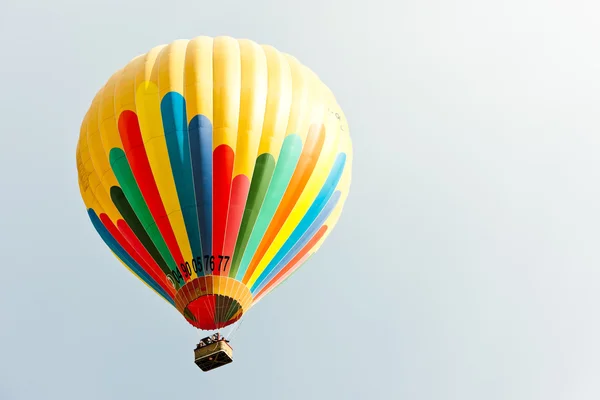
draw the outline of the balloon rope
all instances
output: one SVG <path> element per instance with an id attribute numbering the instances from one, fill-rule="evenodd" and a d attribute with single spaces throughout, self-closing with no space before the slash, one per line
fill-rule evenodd
<path id="1" fill-rule="evenodd" d="M 245 312 L 240 319 L 240 320 L 236 322 L 235 327 L 232 327 L 232 331 L 230 332 L 228 336 L 230 337 L 227 339 L 231 341 L 235 336 L 243 321 L 244 316 L 245 318 Z"/>

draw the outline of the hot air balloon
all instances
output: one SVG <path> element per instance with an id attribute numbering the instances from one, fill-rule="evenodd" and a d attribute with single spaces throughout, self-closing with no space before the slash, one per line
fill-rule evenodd
<path id="1" fill-rule="evenodd" d="M 159 46 L 133 59 L 110 78 L 94 97 L 82 123 L 76 153 L 79 187 L 90 219 L 99 236 L 124 266 L 181 313 L 193 327 L 203 330 L 218 330 L 237 322 L 249 309 L 296 271 L 320 247 L 337 223 L 350 187 L 352 148 L 346 119 L 333 94 L 314 73 L 295 58 L 272 47 L 229 37 L 199 37 Z M 229 342 L 218 334 L 202 340 L 195 351 L 196 363 L 205 371 L 232 361 Z M 320 268 L 340 268 L 334 265 L 324 265 Z"/>

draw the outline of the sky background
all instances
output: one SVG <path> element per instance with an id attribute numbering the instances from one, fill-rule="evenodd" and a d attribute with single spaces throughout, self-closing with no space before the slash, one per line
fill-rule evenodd
<path id="1" fill-rule="evenodd" d="M 600 266 L 600 117 L 599 7 L 595 1 L 520 0 L 286 1 L 279 0 L 159 1 L 1 0 L 0 8 L 1 77 L 0 190 L 0 400 L 227 399 L 595 400 L 600 399 Z M 181 316 L 121 266 L 101 241 L 89 221 L 78 190 L 75 151 L 80 122 L 94 95 L 116 69 L 158 44 L 200 35 L 249 38 L 293 55 L 316 72 L 333 91 L 347 116 L 354 145 L 353 184 L 342 218 L 322 249 L 296 275 L 250 311 L 233 339 L 235 363 L 207 374 L 194 366 L 192 351 L 200 336 Z"/>

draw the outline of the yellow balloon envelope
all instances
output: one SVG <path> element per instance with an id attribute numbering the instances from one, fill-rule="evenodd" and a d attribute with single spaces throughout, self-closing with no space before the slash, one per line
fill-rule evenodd
<path id="1" fill-rule="evenodd" d="M 121 262 L 151 288 L 180 311 L 193 326 L 207 330 L 219 329 L 235 322 L 259 300 L 293 273 L 319 248 L 338 220 L 350 185 L 352 150 L 346 119 L 331 92 L 314 73 L 294 58 L 271 47 L 227 37 L 198 37 L 157 47 L 133 60 L 113 75 L 95 97 L 82 123 L 76 155 L 80 189 L 92 223 L 104 242 Z"/>

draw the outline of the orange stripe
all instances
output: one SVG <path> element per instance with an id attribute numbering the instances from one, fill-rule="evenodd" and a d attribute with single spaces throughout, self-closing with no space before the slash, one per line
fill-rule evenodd
<path id="1" fill-rule="evenodd" d="M 311 125 L 302 153 L 290 182 L 276 212 L 255 253 L 243 278 L 243 283 L 247 283 L 252 275 L 261 259 L 262 259 L 291 212 L 296 204 L 313 172 L 318 160 L 324 144 L 325 138 L 325 130 L 324 125 Z"/>

